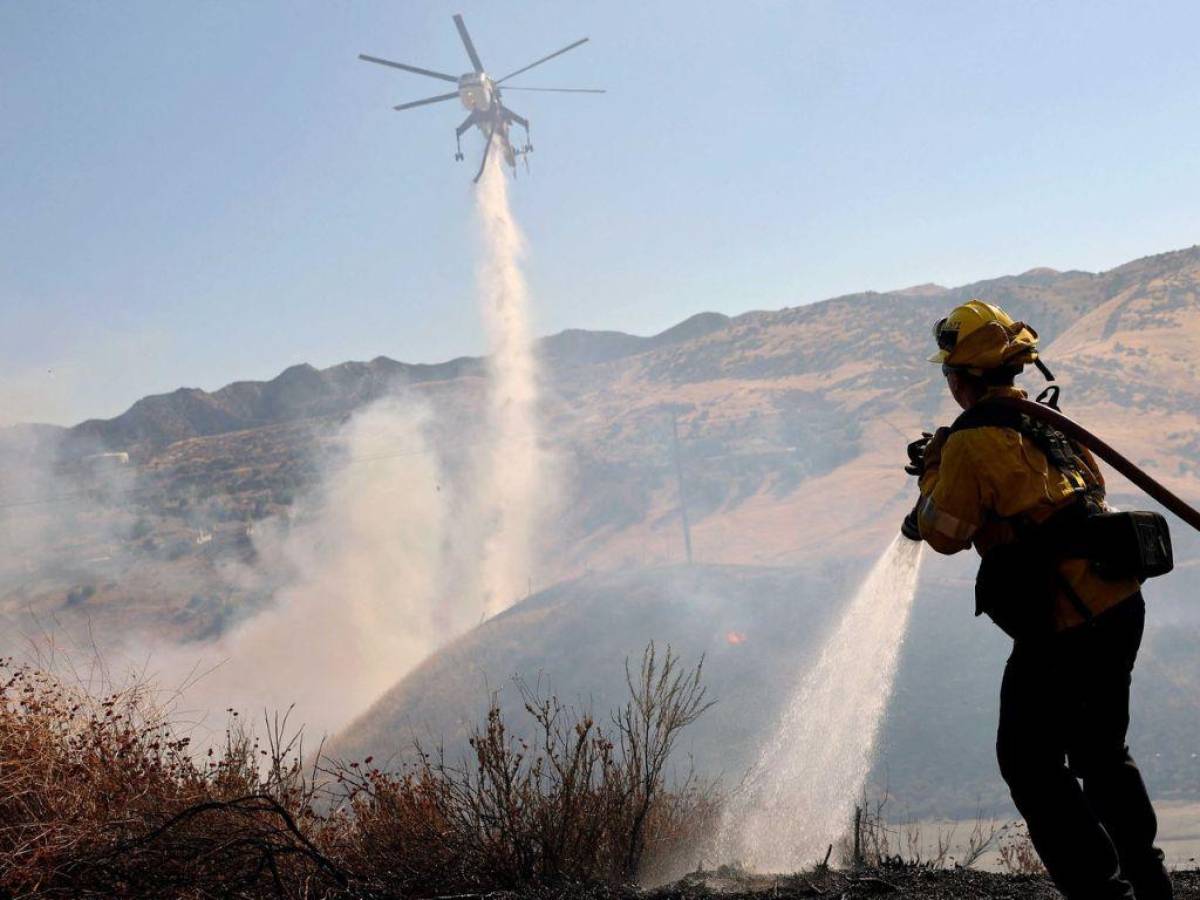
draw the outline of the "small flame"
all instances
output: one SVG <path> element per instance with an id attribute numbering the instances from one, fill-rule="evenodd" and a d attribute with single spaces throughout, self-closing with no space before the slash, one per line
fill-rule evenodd
<path id="1" fill-rule="evenodd" d="M 740 645 L 746 641 L 746 635 L 742 632 L 732 630 L 727 633 L 726 638 L 728 644 L 733 645 Z"/>

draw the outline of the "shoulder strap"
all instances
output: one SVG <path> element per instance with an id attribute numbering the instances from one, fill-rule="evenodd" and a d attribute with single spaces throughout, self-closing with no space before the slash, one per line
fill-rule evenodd
<path id="1" fill-rule="evenodd" d="M 1089 480 L 1083 473 L 1084 467 L 1072 442 L 1060 432 L 1009 407 L 983 401 L 963 412 L 951 426 L 951 433 L 983 427 L 1000 427 L 1015 430 L 1028 439 L 1044 453 L 1050 463 L 1064 473 L 1074 484 L 1076 494 L 1089 495 L 1093 489 Z M 1035 527 L 1023 514 L 1009 519 L 1019 538 L 1053 542 L 1054 519 Z M 1089 624 L 1094 615 L 1064 576 L 1057 569 L 1054 574 L 1056 582 L 1078 614 Z M 1038 398 L 1040 403 L 1047 398 L 1051 407 L 1057 409 L 1058 392 L 1055 386 L 1053 395 L 1047 397 L 1048 391 Z"/>
<path id="2" fill-rule="evenodd" d="M 1024 432 L 1024 425 L 1028 419 L 1017 410 L 999 404 L 983 401 L 964 411 L 951 425 L 951 433 L 983 427 L 1002 427 Z"/>
<path id="3" fill-rule="evenodd" d="M 1046 456 L 1051 465 L 1063 472 L 1073 485 L 1076 493 L 1086 494 L 1096 489 L 1079 455 L 1079 451 L 1067 437 L 1059 431 L 1016 410 L 998 403 L 989 403 L 985 399 L 962 413 L 951 426 L 951 433 L 983 427 L 1001 427 L 1016 431 L 1029 440 Z"/>

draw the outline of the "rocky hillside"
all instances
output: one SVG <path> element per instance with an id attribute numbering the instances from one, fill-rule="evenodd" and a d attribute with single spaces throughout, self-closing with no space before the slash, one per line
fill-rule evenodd
<path id="1" fill-rule="evenodd" d="M 211 393 L 195 388 L 180 388 L 171 393 L 145 397 L 119 416 L 106 420 L 92 419 L 69 428 L 41 425 L 27 425 L 0 431 L 11 442 L 34 440 L 59 445 L 59 452 L 69 456 L 109 451 L 125 451 L 149 459 L 170 445 L 180 441 L 347 414 L 375 400 L 427 382 L 443 382 L 477 377 L 483 373 L 484 359 L 465 357 L 434 365 L 408 364 L 380 356 L 366 363 L 349 362 L 319 370 L 308 364 L 293 365 L 269 382 L 238 381 Z M 540 341 L 540 355 L 551 371 L 608 362 L 690 340 L 726 326 L 729 318 L 715 313 L 701 313 L 651 338 L 620 333 L 568 330 Z"/>
<path id="2" fill-rule="evenodd" d="M 292 366 L 268 382 L 237 381 L 211 393 L 195 388 L 180 388 L 172 393 L 145 397 L 119 416 L 109 420 L 88 420 L 68 430 L 64 437 L 68 450 L 127 450 L 146 458 L 178 441 L 218 435 L 326 416 L 345 414 L 387 394 L 415 384 L 478 375 L 481 361 L 465 358 L 438 365 L 411 365 L 379 357 L 367 363 L 348 362 L 320 371 L 307 364 Z"/>

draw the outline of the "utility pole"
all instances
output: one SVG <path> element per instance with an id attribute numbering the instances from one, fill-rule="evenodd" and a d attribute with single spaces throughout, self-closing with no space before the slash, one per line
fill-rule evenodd
<path id="1" fill-rule="evenodd" d="M 693 557 L 689 523 L 684 492 L 684 484 L 679 442 L 677 414 L 672 411 L 672 438 L 673 458 L 677 481 L 677 492 L 687 563 L 690 567 L 693 563 Z"/>

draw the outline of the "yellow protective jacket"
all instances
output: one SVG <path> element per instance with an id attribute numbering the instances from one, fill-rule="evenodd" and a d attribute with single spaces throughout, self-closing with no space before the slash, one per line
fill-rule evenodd
<path id="1" fill-rule="evenodd" d="M 985 426 L 949 433 L 942 431 L 929 445 L 920 482 L 919 524 L 922 538 L 941 554 L 954 554 L 974 545 L 981 556 L 992 548 L 1015 540 L 1014 518 L 1040 525 L 1057 511 L 1078 500 L 1082 489 L 1102 498 L 1105 482 L 1096 461 L 1086 448 L 1079 448 L 1084 472 L 1062 471 L 1049 463 L 1044 453 L 1028 438 L 1012 428 Z M 1134 594 L 1141 585 L 1136 579 L 1106 580 L 1097 575 L 1086 560 L 1068 559 L 1059 562 L 1059 574 L 1094 616 Z M 1083 623 L 1084 617 L 1064 589 L 1058 589 L 1053 620 L 1060 631 Z M 993 388 L 985 396 L 1026 397 L 1026 393 L 1013 387 Z"/>

